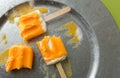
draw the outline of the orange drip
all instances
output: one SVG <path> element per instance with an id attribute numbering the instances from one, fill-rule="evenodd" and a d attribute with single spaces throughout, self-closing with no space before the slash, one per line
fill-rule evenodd
<path id="1" fill-rule="evenodd" d="M 1 54 L 0 52 L 0 64 L 5 64 L 7 60 L 9 51 L 9 49 L 5 49 Z"/>
<path id="2" fill-rule="evenodd" d="M 40 8 L 37 9 L 43 14 L 46 13 L 48 13 L 48 8 L 44 7 Z"/>
<path id="3" fill-rule="evenodd" d="M 77 27 L 78 27 L 76 23 L 75 25 L 75 23 L 71 21 L 62 26 L 61 27 L 62 31 L 63 29 L 67 29 L 66 35 L 69 36 L 70 36 L 72 37 L 73 38 L 68 41 L 69 45 L 70 44 L 79 42 L 80 40 L 78 37 L 77 31 Z"/>

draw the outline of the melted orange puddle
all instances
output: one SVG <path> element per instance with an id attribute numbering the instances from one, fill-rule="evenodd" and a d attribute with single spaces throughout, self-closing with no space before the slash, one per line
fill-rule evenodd
<path id="1" fill-rule="evenodd" d="M 69 37 L 73 37 L 67 42 L 70 44 L 77 43 L 81 40 L 79 38 L 77 32 L 78 27 L 77 29 L 78 26 L 72 21 L 69 22 L 62 26 L 61 27 L 60 29 L 62 30 L 67 29 L 66 35 Z M 73 47 L 75 48 L 79 46 L 78 45 L 77 44 Z"/>
<path id="2" fill-rule="evenodd" d="M 1 44 L 3 42 L 6 46 L 8 43 L 8 41 L 6 39 L 6 34 L 2 34 L 2 38 L 0 42 Z"/>
<path id="3" fill-rule="evenodd" d="M 3 51 L 0 55 L 0 64 L 5 64 L 7 60 L 9 52 L 9 49 L 7 49 Z"/>
<path id="4" fill-rule="evenodd" d="M 38 10 L 43 14 L 48 13 L 49 10 L 47 9 L 49 8 L 43 7 L 39 8 L 36 8 L 36 10 Z"/>
<path id="5" fill-rule="evenodd" d="M 71 38 L 68 42 L 70 43 L 74 43 L 79 42 L 80 38 L 79 40 L 78 36 L 76 32 L 77 32 L 77 26 L 74 22 L 70 21 L 72 22 L 69 22 L 61 27 L 63 29 L 67 29 L 68 31 L 66 33 L 67 36 L 72 36 L 72 40 Z"/>
<path id="6" fill-rule="evenodd" d="M 6 38 L 6 34 L 3 34 L 2 36 L 2 40 L 5 40 Z"/>
<path id="7" fill-rule="evenodd" d="M 66 58 L 64 66 L 67 77 L 68 78 L 72 78 L 72 71 L 70 63 L 71 62 L 67 59 Z"/>

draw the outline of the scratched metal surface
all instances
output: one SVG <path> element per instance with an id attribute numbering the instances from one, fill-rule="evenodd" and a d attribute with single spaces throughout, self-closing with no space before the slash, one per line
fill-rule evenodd
<path id="1" fill-rule="evenodd" d="M 68 52 L 68 58 L 67 58 L 70 62 L 69 64 L 71 65 L 72 73 L 72 77 L 69 78 L 94 78 L 96 74 L 98 68 L 99 60 L 99 48 L 95 33 L 91 26 L 89 26 L 85 19 L 78 13 L 73 9 L 72 8 L 71 12 L 64 15 L 48 22 L 47 23 L 48 31 L 44 34 L 41 36 L 34 39 L 29 42 L 29 45 L 32 46 L 32 47 L 34 51 L 34 56 L 33 69 L 31 70 L 26 69 L 22 69 L 18 71 L 17 70 L 7 73 L 5 72 L 5 68 L 4 66 L 0 68 L 0 78 L 38 78 L 53 78 L 52 74 L 53 75 L 54 74 L 57 76 L 54 78 L 60 78 L 57 70 L 54 65 L 50 66 L 46 66 L 35 44 L 36 41 L 40 40 L 46 35 L 57 35 L 61 36 Z M 20 35 L 16 25 L 14 24 L 9 23 L 9 22 L 5 16 L 1 13 L 0 24 L 0 35 L 4 34 L 4 32 L 7 36 L 8 44 L 6 45 L 0 44 L 0 52 L 2 52 L 5 48 L 9 48 L 10 46 L 18 43 L 23 41 Z M 67 44 L 67 42 L 70 38 L 66 36 L 65 35 L 65 31 L 59 31 L 59 27 L 64 24 L 70 21 L 73 21 L 77 23 L 81 29 L 83 34 L 83 38 L 80 43 L 79 47 L 75 49 L 71 47 L 74 45 L 71 45 Z M 49 8 L 50 9 L 50 13 L 61 8 L 66 5 L 57 2 L 51 1 L 47 1 L 43 0 L 45 1 L 36 1 L 35 3 L 35 7 L 39 7 L 44 6 Z M 65 61 L 62 62 L 64 69 L 65 67 Z M 10 8 L 9 8 L 5 11 L 7 12 Z"/>
<path id="2" fill-rule="evenodd" d="M 120 34 L 114 21 L 110 13 L 109 12 L 101 2 L 100 0 L 54 0 L 68 5 L 72 7 L 73 8 L 84 17 L 89 24 L 95 31 L 95 33 L 97 37 L 99 43 L 100 53 L 100 61 L 97 76 L 96 74 L 96 78 L 120 78 L 120 73 L 119 75 L 120 69 L 120 52 L 119 48 L 120 44 Z M 3 15 L 8 10 L 12 7 L 14 7 L 13 4 L 16 5 L 21 3 L 27 0 L 1 0 L 0 1 L 0 15 Z M 81 78 L 84 78 L 86 74 L 87 73 L 82 73 Z M 7 6 L 5 5 L 6 3 L 7 5 Z M 31 0 L 28 0 L 29 1 Z"/>

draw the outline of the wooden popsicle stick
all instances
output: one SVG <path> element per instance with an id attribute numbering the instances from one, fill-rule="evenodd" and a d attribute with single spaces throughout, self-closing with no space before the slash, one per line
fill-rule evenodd
<path id="1" fill-rule="evenodd" d="M 46 22 L 51 20 L 52 19 L 53 19 L 64 14 L 69 12 L 71 9 L 71 8 L 67 6 L 68 7 L 65 7 L 53 13 L 52 13 L 49 15 L 45 17 L 44 16 L 44 21 L 46 21 Z"/>
<path id="2" fill-rule="evenodd" d="M 56 64 L 56 66 L 58 70 L 61 77 L 62 78 L 67 78 L 62 66 L 60 62 Z"/>

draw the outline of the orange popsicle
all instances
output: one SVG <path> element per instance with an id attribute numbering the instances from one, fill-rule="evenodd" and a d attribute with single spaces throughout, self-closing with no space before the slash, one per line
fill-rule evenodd
<path id="1" fill-rule="evenodd" d="M 20 33 L 24 40 L 27 41 L 40 35 L 44 33 L 45 31 L 46 33 L 46 26 L 45 22 L 50 21 L 50 20 L 62 15 L 69 12 L 71 9 L 71 8 L 67 6 L 68 7 L 65 7 L 49 15 L 44 18 L 44 22 L 43 19 L 42 20 L 41 15 L 39 11 L 40 10 L 36 10 L 29 13 L 21 16 L 21 18 L 20 16 L 18 20 L 19 26 L 18 27 L 20 31 Z"/>
<path id="2" fill-rule="evenodd" d="M 44 39 L 36 43 L 40 51 L 40 52 L 44 59 L 47 65 L 56 64 L 56 68 L 57 67 L 60 74 L 61 78 L 67 78 L 64 71 L 60 62 L 61 61 L 65 59 L 67 55 L 67 52 L 62 41 L 61 37 L 51 36 L 53 37 L 47 36 L 45 36 Z"/>
<path id="3" fill-rule="evenodd" d="M 20 33 L 24 40 L 27 41 L 40 35 L 44 33 L 45 31 L 46 33 L 46 25 L 42 18 L 41 19 L 40 13 L 37 9 L 36 11 L 33 11 L 25 15 L 21 15 L 23 16 L 19 17 L 19 19 L 18 23 L 19 21 L 19 26 L 18 27 L 20 31 Z"/>
<path id="4" fill-rule="evenodd" d="M 22 45 L 15 45 L 11 47 L 9 51 L 9 55 L 6 65 L 6 72 L 8 72 L 15 69 L 26 68 L 32 69 L 33 56 L 33 52 L 30 46 Z"/>
<path id="5" fill-rule="evenodd" d="M 38 42 L 37 41 L 37 45 L 41 53 L 41 54 L 43 57 L 47 65 L 55 64 L 56 63 L 60 61 L 65 59 L 67 55 L 67 52 L 62 41 L 60 37 L 52 36 L 53 37 L 47 36 L 45 36 L 44 39 Z"/>

